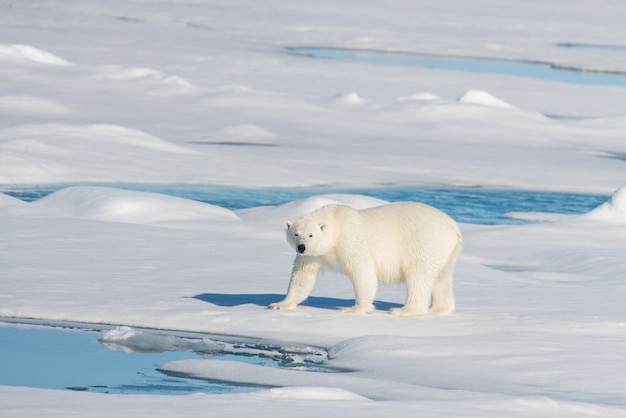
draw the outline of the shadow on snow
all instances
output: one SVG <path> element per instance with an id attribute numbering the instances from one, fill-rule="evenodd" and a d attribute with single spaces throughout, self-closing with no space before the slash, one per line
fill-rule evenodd
<path id="1" fill-rule="evenodd" d="M 210 293 L 197 294 L 193 298 L 219 306 L 226 307 L 231 307 L 251 304 L 265 307 L 273 303 L 280 301 L 284 298 L 284 294 L 232 294 Z M 343 299 L 311 296 L 300 305 L 318 308 L 331 309 L 336 309 L 354 306 L 354 299 Z M 395 307 L 401 307 L 401 304 L 381 301 L 375 301 L 374 304 L 378 310 L 388 310 Z"/>

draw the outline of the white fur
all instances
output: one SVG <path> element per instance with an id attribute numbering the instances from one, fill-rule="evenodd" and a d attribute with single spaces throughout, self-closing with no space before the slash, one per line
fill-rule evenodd
<path id="1" fill-rule="evenodd" d="M 376 295 L 378 283 L 385 284 L 406 283 L 407 297 L 404 307 L 392 309 L 391 313 L 402 316 L 433 314 L 448 314 L 454 312 L 453 271 L 461 249 L 461 235 L 458 225 L 446 214 L 430 206 L 419 203 L 396 203 L 363 210 L 356 210 L 344 205 L 327 205 L 293 222 L 285 222 L 284 226 L 288 241 L 297 252 L 287 294 L 283 301 L 269 305 L 270 309 L 295 309 L 297 305 L 306 299 L 312 290 L 318 273 L 325 269 L 335 270 L 348 276 L 353 284 L 356 304 L 344 312 L 368 313 L 374 310 L 373 302 Z"/>

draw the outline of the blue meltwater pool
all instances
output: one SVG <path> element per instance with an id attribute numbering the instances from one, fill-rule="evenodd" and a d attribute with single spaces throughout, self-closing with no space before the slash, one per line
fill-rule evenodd
<path id="1" fill-rule="evenodd" d="M 181 375 L 167 374 L 158 370 L 160 366 L 172 361 L 203 358 L 216 361 L 225 360 L 238 361 L 272 367 L 288 368 L 318 372 L 333 372 L 322 365 L 327 356 L 324 350 L 308 347 L 283 347 L 256 341 L 227 342 L 210 338 L 206 335 L 188 334 L 181 336 L 166 332 L 126 329 L 121 332 L 132 336 L 125 340 L 111 340 L 106 332 L 86 329 L 28 325 L 0 322 L 0 385 L 120 394 L 151 394 L 172 395 L 196 393 L 234 393 L 258 390 L 259 386 L 245 386 L 225 382 L 194 379 Z"/>
<path id="2" fill-rule="evenodd" d="M 576 84 L 602 85 L 618 87 L 626 87 L 626 73 L 613 71 L 592 70 L 585 68 L 567 67 L 548 62 L 521 60 L 453 56 L 393 51 L 324 47 L 290 47 L 286 50 L 292 54 L 324 59 L 361 62 L 376 64 L 397 65 L 410 65 L 433 69 L 476 73 L 508 75 Z M 583 48 L 580 44 L 559 44 L 556 46 L 572 48 L 576 47 Z M 617 49 L 604 48 L 610 52 Z"/>

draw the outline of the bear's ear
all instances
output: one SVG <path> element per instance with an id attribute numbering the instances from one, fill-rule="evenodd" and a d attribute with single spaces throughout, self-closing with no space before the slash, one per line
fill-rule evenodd
<path id="1" fill-rule="evenodd" d="M 283 224 L 283 226 L 286 232 L 290 227 L 291 227 L 292 223 L 293 222 L 287 221 L 286 220 Z"/>
<path id="2" fill-rule="evenodd" d="M 324 230 L 326 226 L 325 224 L 319 224 L 320 230 L 323 231 L 324 231 Z"/>

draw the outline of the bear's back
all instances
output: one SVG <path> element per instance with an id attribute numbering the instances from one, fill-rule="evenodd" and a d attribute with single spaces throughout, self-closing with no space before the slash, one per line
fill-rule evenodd
<path id="1" fill-rule="evenodd" d="M 406 259 L 407 255 L 419 253 L 425 256 L 439 252 L 443 248 L 447 249 L 443 252 L 450 251 L 457 245 L 461 238 L 460 230 L 456 222 L 445 213 L 431 206 L 415 202 L 401 202 L 376 207 L 358 211 L 362 218 L 362 227 L 366 232 L 371 249 L 376 257 L 390 258 L 394 252 L 402 259 Z"/>
<path id="2" fill-rule="evenodd" d="M 445 213 L 429 205 L 417 202 L 398 202 L 366 209 L 358 211 L 367 222 L 381 222 L 386 223 L 390 226 L 394 224 L 404 227 L 411 225 L 437 225 L 442 226 L 446 225 L 456 228 L 456 222 Z"/>

